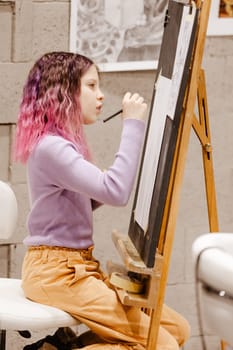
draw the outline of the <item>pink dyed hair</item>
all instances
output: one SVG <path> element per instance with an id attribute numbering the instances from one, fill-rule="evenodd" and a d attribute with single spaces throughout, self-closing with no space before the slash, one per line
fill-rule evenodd
<path id="1" fill-rule="evenodd" d="M 43 136 L 49 133 L 52 134 L 60 135 L 74 143 L 79 151 L 86 159 L 90 159 L 90 152 L 84 135 L 82 115 L 78 97 L 80 92 L 81 78 L 93 63 L 93 61 L 86 57 L 81 55 L 67 52 L 52 52 L 44 55 L 36 62 L 30 71 L 29 75 L 23 90 L 23 94 L 18 117 L 13 153 L 14 159 L 25 163 L 37 144 Z"/>

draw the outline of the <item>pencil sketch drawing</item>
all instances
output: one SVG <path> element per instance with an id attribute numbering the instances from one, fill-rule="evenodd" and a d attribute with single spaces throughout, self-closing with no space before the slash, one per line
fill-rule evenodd
<path id="1" fill-rule="evenodd" d="M 75 42 L 72 46 L 76 49 L 74 50 L 93 58 L 96 63 L 100 63 L 149 60 L 154 60 L 158 59 L 163 31 L 163 25 L 165 13 L 167 6 L 167 0 L 94 0 L 90 1 L 80 0 L 73 0 L 73 13 L 71 14 L 76 20 L 75 32 L 73 36 Z"/>

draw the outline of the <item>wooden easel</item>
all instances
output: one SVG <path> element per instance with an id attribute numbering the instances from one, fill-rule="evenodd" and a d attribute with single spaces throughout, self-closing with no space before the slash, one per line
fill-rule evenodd
<path id="1" fill-rule="evenodd" d="M 213 167 L 212 153 L 206 93 L 204 72 L 201 67 L 208 21 L 211 3 L 211 0 L 195 0 L 196 6 L 200 11 L 198 29 L 191 67 L 190 66 L 191 73 L 190 80 L 186 91 L 186 95 L 180 125 L 178 137 L 169 185 L 158 246 L 155 258 L 155 263 L 153 268 L 148 268 L 141 259 L 136 249 L 129 242 L 127 236 L 115 231 L 113 233 L 113 240 L 118 251 L 124 263 L 125 269 L 139 274 L 145 278 L 145 291 L 143 295 L 129 293 L 121 289 L 117 289 L 118 294 L 123 304 L 141 307 L 150 315 L 150 325 L 147 344 L 147 350 L 155 350 L 156 346 L 161 313 L 164 299 L 174 235 L 178 210 L 180 193 L 185 163 L 191 129 L 193 128 L 202 146 L 202 152 L 209 223 L 210 232 L 219 232 Z M 198 110 L 199 116 L 197 117 L 194 112 L 196 101 L 198 104 Z M 225 350 L 225 343 L 221 342 L 221 349 Z M 110 266 L 109 269 L 114 271 L 114 266 Z"/>

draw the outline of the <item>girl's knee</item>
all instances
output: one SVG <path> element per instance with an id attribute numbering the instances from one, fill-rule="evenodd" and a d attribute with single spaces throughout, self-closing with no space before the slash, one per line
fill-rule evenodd
<path id="1" fill-rule="evenodd" d="M 167 330 L 176 340 L 179 346 L 181 346 L 189 339 L 190 335 L 190 326 L 188 322 L 181 314 L 170 308 L 166 305 L 164 305 L 163 310 L 161 324 L 161 326 Z"/>
<path id="2" fill-rule="evenodd" d="M 179 323 L 179 336 L 177 340 L 179 345 L 180 346 L 181 346 L 190 338 L 190 334 L 191 330 L 189 322 L 184 318 L 182 316 Z"/>
<path id="3" fill-rule="evenodd" d="M 180 348 L 175 338 L 171 337 L 170 339 L 167 339 L 166 343 L 162 344 L 157 343 L 156 350 L 179 350 Z"/>
<path id="4" fill-rule="evenodd" d="M 160 327 L 157 341 L 156 350 L 179 350 L 179 346 L 177 341 L 175 337 L 164 328 L 162 327 Z"/>

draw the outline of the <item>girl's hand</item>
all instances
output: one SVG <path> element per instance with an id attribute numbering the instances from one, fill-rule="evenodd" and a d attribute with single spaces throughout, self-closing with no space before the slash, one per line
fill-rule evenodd
<path id="1" fill-rule="evenodd" d="M 125 119 L 133 118 L 134 119 L 144 120 L 146 116 L 147 109 L 147 105 L 144 101 L 144 98 L 137 93 L 132 94 L 128 91 L 124 96 L 122 102 L 123 111 L 122 114 L 122 118 Z"/>

